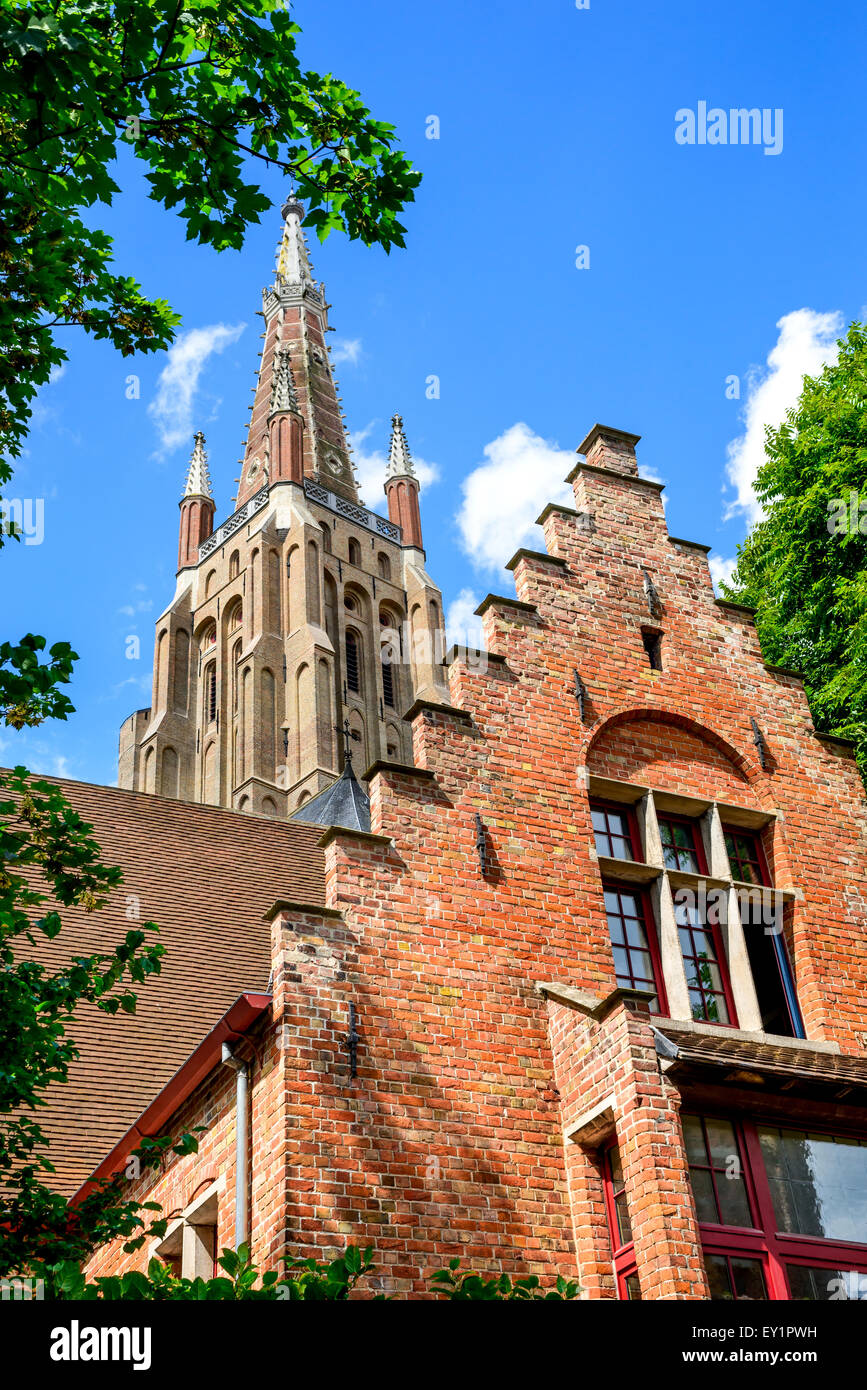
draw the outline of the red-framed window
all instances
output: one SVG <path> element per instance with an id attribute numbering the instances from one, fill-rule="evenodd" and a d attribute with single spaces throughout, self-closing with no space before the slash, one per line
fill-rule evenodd
<path id="1" fill-rule="evenodd" d="M 867 1139 L 799 1128 L 770 1121 L 684 1114 L 681 1121 L 712 1299 L 721 1300 L 843 1301 L 867 1297 Z"/>
<path id="2" fill-rule="evenodd" d="M 591 803 L 591 814 L 596 851 L 600 856 L 628 861 L 637 860 L 636 848 L 640 844 L 633 811 L 630 806 L 593 799 Z"/>
<path id="3" fill-rule="evenodd" d="M 759 835 L 752 831 L 737 827 L 723 825 L 724 838 L 733 879 L 749 884 L 764 885 L 771 883 Z"/>
<path id="4" fill-rule="evenodd" d="M 700 829 L 696 822 L 686 817 L 666 812 L 658 816 L 658 822 L 663 851 L 663 861 L 667 869 L 706 875 L 707 870 Z"/>
<path id="5" fill-rule="evenodd" d="M 783 1036 L 806 1037 L 796 991 L 794 975 L 783 930 L 782 906 L 776 902 L 766 858 L 758 832 L 723 824 L 723 830 L 732 876 L 738 882 L 750 886 L 739 892 L 740 915 L 754 984 L 765 1032 Z"/>
<path id="6" fill-rule="evenodd" d="M 619 1299 L 641 1301 L 640 1283 L 635 1260 L 632 1229 L 619 1149 L 616 1142 L 612 1142 L 601 1152 L 606 1211 L 612 1248 L 615 1277 Z"/>
<path id="7" fill-rule="evenodd" d="M 710 918 L 714 915 L 694 904 L 675 902 L 675 914 L 692 1016 L 695 1020 L 734 1026 L 738 1024 L 731 990 L 727 963 L 718 923 Z"/>
<path id="8" fill-rule="evenodd" d="M 655 924 L 646 892 L 635 886 L 605 881 L 603 885 L 604 901 L 618 987 L 653 991 L 653 997 L 649 1004 L 650 1013 L 665 1013 L 667 1008 Z"/>

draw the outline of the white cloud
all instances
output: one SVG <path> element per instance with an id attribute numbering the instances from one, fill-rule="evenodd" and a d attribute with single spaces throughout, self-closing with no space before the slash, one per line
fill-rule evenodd
<path id="1" fill-rule="evenodd" d="M 63 778 L 68 777 L 69 770 L 67 757 L 58 754 L 54 759 L 54 764 L 53 773 L 56 777 Z"/>
<path id="2" fill-rule="evenodd" d="M 535 434 L 526 423 L 518 422 L 483 448 L 487 461 L 473 470 L 462 483 L 463 501 L 456 517 L 464 549 L 477 569 L 498 571 L 517 548 L 528 541 L 539 547 L 542 541 L 534 520 L 549 501 L 574 506 L 572 488 L 562 480 L 576 462 L 574 454 Z"/>
<path id="3" fill-rule="evenodd" d="M 366 443 L 378 422 L 372 421 L 363 429 L 352 432 L 349 437 L 359 488 L 359 493 L 366 505 L 378 510 L 382 507 L 383 489 L 388 454 L 383 450 L 366 448 Z M 438 466 L 413 454 L 412 461 L 419 480 L 421 492 L 438 480 L 440 475 Z"/>
<path id="4" fill-rule="evenodd" d="M 360 357 L 362 349 L 362 339 L 336 339 L 331 349 L 331 361 L 335 365 L 345 362 L 356 365 Z"/>
<path id="5" fill-rule="evenodd" d="M 207 360 L 213 353 L 219 353 L 237 340 L 245 328 L 245 324 L 230 325 L 219 323 L 182 333 L 168 351 L 166 363 L 159 376 L 156 395 L 148 407 L 148 413 L 154 421 L 160 437 L 159 455 L 170 453 L 186 442 L 191 445 L 193 430 L 193 406 L 202 371 Z"/>
<path id="6" fill-rule="evenodd" d="M 721 582 L 728 582 L 737 562 L 736 557 L 725 557 L 718 555 L 709 555 L 708 562 L 711 575 L 715 590 L 719 592 Z"/>
<path id="7" fill-rule="evenodd" d="M 481 619 L 475 616 L 475 610 L 481 601 L 479 596 L 469 588 L 464 588 L 450 604 L 446 614 L 446 624 L 447 640 L 449 645 L 460 645 L 479 650 L 484 649 Z"/>
<path id="8" fill-rule="evenodd" d="M 783 421 L 786 410 L 797 402 L 804 375 L 817 375 L 825 364 L 836 357 L 836 339 L 844 326 L 840 312 L 821 313 L 805 307 L 784 316 L 776 323 L 780 333 L 764 367 L 751 369 L 747 377 L 747 397 L 741 412 L 746 431 L 727 446 L 727 476 L 737 495 L 727 508 L 726 519 L 739 512 L 745 513 L 751 524 L 760 518 L 762 510 L 752 488 L 759 468 L 765 458 L 764 446 L 765 426 L 777 427 Z"/>

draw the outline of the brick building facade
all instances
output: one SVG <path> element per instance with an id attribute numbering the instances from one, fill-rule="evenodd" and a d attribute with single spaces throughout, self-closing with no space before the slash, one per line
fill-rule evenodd
<path id="1" fill-rule="evenodd" d="M 122 750 L 137 790 L 70 789 L 112 828 L 124 806 L 154 850 L 151 862 L 128 866 L 126 892 L 167 892 L 189 869 L 160 847 L 190 835 L 223 874 L 192 923 L 182 899 L 162 905 L 170 970 L 126 1027 L 144 1059 L 121 1103 L 102 1096 L 101 1127 L 55 1121 L 72 1149 L 66 1186 L 121 1168 L 138 1135 L 203 1126 L 199 1153 L 166 1161 L 158 1175 L 131 1181 L 131 1194 L 158 1200 L 172 1220 L 166 1238 L 135 1257 L 109 1246 L 93 1258 L 91 1272 L 117 1271 L 157 1251 L 186 1273 L 209 1269 L 215 1248 L 248 1238 L 258 1263 L 274 1267 L 285 1254 L 326 1256 L 347 1242 L 376 1245 L 379 1288 L 420 1295 L 428 1272 L 456 1254 L 477 1268 L 578 1278 L 589 1299 L 854 1299 L 867 1293 L 867 805 L 849 746 L 815 733 L 799 676 L 764 663 L 750 611 L 715 598 L 703 545 L 669 536 L 658 484 L 638 475 L 634 435 L 596 425 L 577 451 L 573 507 L 549 504 L 542 513 L 545 551 L 520 550 L 510 562 L 517 597 L 489 595 L 482 604 L 486 652 L 457 649 L 419 673 L 403 663 L 400 735 L 390 743 L 377 704 L 339 704 L 346 632 L 307 622 L 298 647 L 330 661 L 328 721 L 365 713 L 366 797 L 353 793 L 353 823 L 330 823 L 320 795 L 337 774 L 339 751 L 294 765 L 282 803 L 259 767 L 202 795 L 202 717 L 167 712 L 172 672 L 158 659 L 153 713 L 127 729 Z M 279 554 L 326 519 L 337 543 L 304 569 L 304 584 L 344 580 L 333 557 L 352 535 L 308 487 L 315 465 L 306 453 L 300 478 L 268 476 L 268 520 L 243 528 L 248 564 L 259 533 Z M 158 633 L 226 614 L 239 575 L 225 578 L 222 607 L 197 586 L 216 552 L 198 547 Z M 407 575 L 404 617 L 418 593 L 429 631 L 441 624 L 438 593 L 424 574 L 420 535 L 402 515 L 392 573 Z M 141 778 L 148 747 L 178 749 L 182 717 L 192 781 L 171 786 L 183 800 L 142 794 L 168 788 Z M 107 1023 L 93 1022 L 87 1040 L 105 1078 L 124 1073 Z M 399 434 L 393 447 L 408 503 L 417 500 Z M 295 651 L 283 608 L 266 638 Z M 170 971 L 191 968 L 196 1018 Z M 315 738 L 316 698 L 301 711 L 302 741 Z M 377 601 L 369 564 L 351 581 Z M 219 970 L 206 960 L 219 943 L 232 967 Z M 309 799 L 318 803 L 317 826 L 299 819 Z M 246 713 L 255 748 L 261 702 Z M 253 570 L 243 603 L 258 603 Z M 261 660 L 280 672 L 277 647 Z"/>

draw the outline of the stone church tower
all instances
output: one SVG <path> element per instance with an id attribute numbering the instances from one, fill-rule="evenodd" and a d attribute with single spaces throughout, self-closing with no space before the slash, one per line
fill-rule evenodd
<path id="1" fill-rule="evenodd" d="M 291 198 L 283 208 L 284 227 L 274 283 L 263 291 L 264 342 L 234 512 L 217 527 L 204 436 L 197 432 L 180 510 L 177 592 L 156 623 L 152 707 L 130 715 L 120 732 L 119 786 L 284 819 L 331 785 L 338 774 L 381 762 L 411 764 L 411 737 L 403 716 L 418 698 L 446 702 L 443 663 L 445 649 L 441 594 L 426 572 L 418 497 L 419 487 L 400 417 L 395 414 L 385 481 L 389 518 L 367 509 L 359 499 L 326 337 L 329 328 L 324 286 L 314 280 L 301 223 L 304 209 Z"/>

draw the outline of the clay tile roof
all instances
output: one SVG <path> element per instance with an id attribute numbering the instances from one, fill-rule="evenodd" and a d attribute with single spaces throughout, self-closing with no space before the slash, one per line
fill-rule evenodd
<path id="1" fill-rule="evenodd" d="M 49 1106 L 36 1116 L 50 1140 L 49 1155 L 57 1170 L 52 1184 L 70 1196 L 114 1146 L 243 991 L 266 989 L 270 971 L 270 929 L 262 917 L 278 897 L 324 906 L 324 858 L 318 843 L 322 828 L 295 822 L 279 822 L 245 815 L 226 809 L 160 798 L 146 794 L 62 780 L 58 783 L 75 809 L 92 825 L 105 862 L 122 867 L 125 881 L 104 910 L 88 915 L 76 909 L 60 908 L 64 930 L 53 944 L 38 938 L 38 955 L 47 962 L 93 952 L 108 940 L 120 939 L 134 923 L 126 917 L 128 895 L 139 899 L 140 920 L 158 922 L 166 951 L 161 974 L 139 987 L 137 1013 L 110 1017 L 90 1006 L 80 1009 L 72 1031 L 82 1052 L 67 1085 L 48 1090 Z"/>
<path id="2" fill-rule="evenodd" d="M 814 1050 L 808 1046 L 786 1045 L 717 1036 L 706 1036 L 679 1031 L 669 1023 L 658 1030 L 657 1049 L 663 1059 L 667 1059 L 666 1069 L 672 1074 L 714 1070 L 718 1080 L 737 1079 L 745 1073 L 757 1073 L 776 1089 L 831 1087 L 846 1093 L 859 1089 L 867 1089 L 867 1061 L 860 1057 Z M 665 1043 L 670 1044 L 676 1055 L 672 1056 Z"/>

